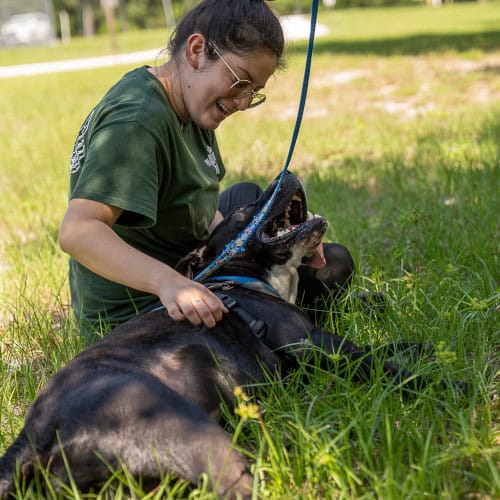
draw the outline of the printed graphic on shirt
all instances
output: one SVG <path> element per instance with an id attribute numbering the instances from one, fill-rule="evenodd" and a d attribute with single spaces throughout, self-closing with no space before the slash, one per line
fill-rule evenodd
<path id="1" fill-rule="evenodd" d="M 206 145 L 207 154 L 207 158 L 204 161 L 207 166 L 211 168 L 215 169 L 217 176 L 220 177 L 220 169 L 218 165 L 215 153 L 212 147 L 208 145 Z"/>
<path id="2" fill-rule="evenodd" d="M 89 115 L 83 124 L 80 130 L 75 142 L 71 159 L 70 168 L 70 174 L 76 173 L 80 168 L 85 156 L 85 135 L 88 129 L 94 110 L 89 114 Z"/>

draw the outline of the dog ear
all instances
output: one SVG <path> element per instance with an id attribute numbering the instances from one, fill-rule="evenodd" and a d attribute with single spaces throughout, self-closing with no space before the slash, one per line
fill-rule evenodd
<path id="1" fill-rule="evenodd" d="M 175 268 L 179 273 L 190 279 L 192 279 L 204 266 L 204 260 L 203 258 L 205 253 L 206 247 L 201 247 L 194 250 L 189 253 L 178 262 Z"/>

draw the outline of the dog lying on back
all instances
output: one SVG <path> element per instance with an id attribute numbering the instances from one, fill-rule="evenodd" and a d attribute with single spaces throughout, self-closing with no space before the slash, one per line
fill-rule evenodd
<path id="1" fill-rule="evenodd" d="M 222 496 L 250 498 L 253 480 L 246 457 L 231 448 L 231 438 L 218 423 L 221 400 L 233 408 L 235 387 L 265 382 L 265 372 L 285 374 L 296 367 L 304 355 L 313 347 L 321 353 L 319 362 L 328 369 L 332 352 L 342 354 L 347 363 L 355 360 L 360 377 L 368 379 L 373 362 L 372 355 L 341 337 L 317 329 L 293 303 L 296 296 L 298 266 L 313 255 L 327 228 L 326 220 L 318 216 L 308 219 L 305 193 L 299 180 L 291 173 L 284 180 L 276 201 L 262 228 L 255 233 L 244 254 L 234 257 L 204 283 L 220 296 L 230 311 L 213 329 L 173 321 L 162 308 L 142 315 L 115 329 L 102 340 L 86 349 L 51 378 L 30 408 L 22 431 L 0 460 L 0 498 L 13 490 L 16 467 L 28 481 L 39 466 L 48 468 L 54 478 L 68 483 L 67 461 L 74 481 L 82 491 L 103 483 L 111 477 L 110 469 L 125 465 L 134 476 L 158 481 L 169 471 L 196 483 L 202 473 L 207 473 L 212 487 Z M 271 185 L 256 203 L 234 211 L 215 229 L 205 246 L 187 256 L 179 265 L 179 270 L 189 276 L 195 275 L 217 257 L 228 242 L 241 232 L 270 196 L 275 186 Z M 411 391 L 426 385 L 426 380 L 386 361 L 383 368 L 388 377 Z"/>

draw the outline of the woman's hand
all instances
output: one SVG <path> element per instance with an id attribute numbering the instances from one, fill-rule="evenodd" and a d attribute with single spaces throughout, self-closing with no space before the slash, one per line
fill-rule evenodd
<path id="1" fill-rule="evenodd" d="M 166 282 L 160 290 L 158 294 L 170 317 L 177 321 L 186 319 L 194 325 L 199 325 L 203 323 L 207 328 L 213 328 L 228 310 L 219 298 L 204 286 L 188 279 L 179 274 L 173 281 Z"/>

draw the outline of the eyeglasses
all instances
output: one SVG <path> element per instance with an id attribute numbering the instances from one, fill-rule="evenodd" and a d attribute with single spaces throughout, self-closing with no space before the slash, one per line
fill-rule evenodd
<path id="1" fill-rule="evenodd" d="M 209 45 L 231 73 L 236 80 L 231 86 L 230 89 L 233 98 L 240 99 L 249 99 L 248 108 L 252 108 L 264 103 L 266 99 L 266 95 L 254 91 L 253 88 L 254 84 L 250 80 L 240 79 L 233 69 L 230 66 L 213 43 L 209 42 Z"/>

